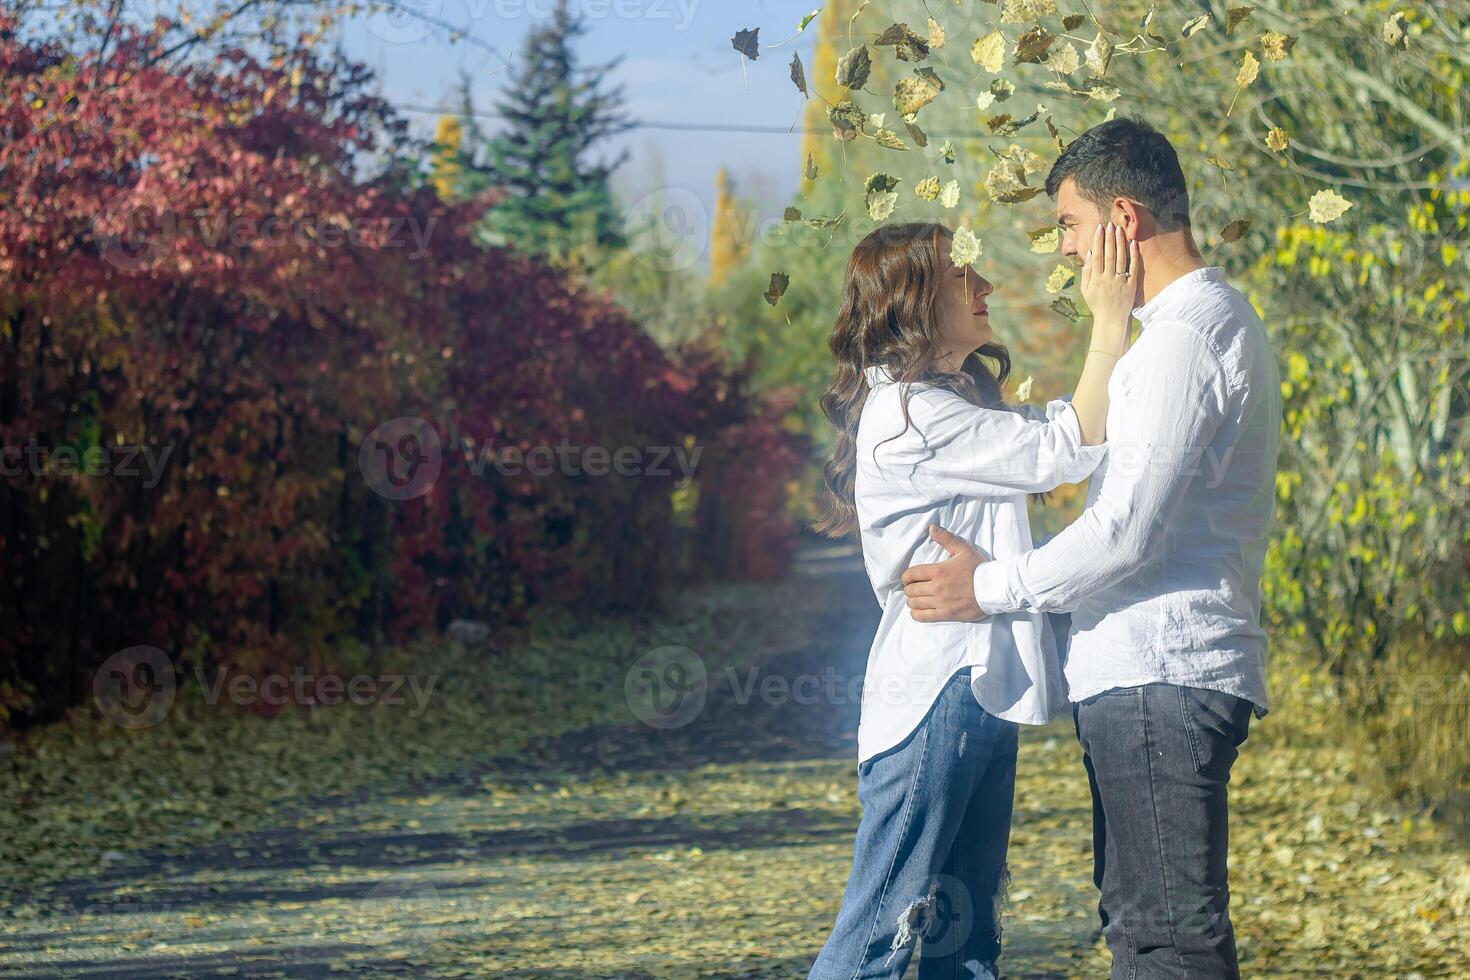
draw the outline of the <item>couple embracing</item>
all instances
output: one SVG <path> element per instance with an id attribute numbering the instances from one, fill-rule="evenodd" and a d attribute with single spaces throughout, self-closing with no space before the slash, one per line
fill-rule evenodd
<path id="1" fill-rule="evenodd" d="M 920 977 L 996 978 L 1019 725 L 1043 725 L 1069 704 L 1092 797 L 1094 876 L 1113 978 L 1226 978 L 1240 975 L 1229 912 L 1227 783 L 1251 719 L 1266 714 L 1265 635 L 1260 624 L 1260 577 L 1273 510 L 1281 393 L 1273 354 L 1252 305 L 1202 258 L 1190 232 L 1186 183 L 1173 146 L 1141 119 L 1119 118 L 1086 131 L 1066 147 L 1047 177 L 1065 254 L 1080 262 L 1080 289 L 1093 317 L 1086 361 L 1071 397 L 1040 408 L 1001 401 L 1010 361 L 993 339 L 985 300 L 994 287 L 975 268 L 952 265 L 950 231 L 938 225 L 891 225 L 872 232 L 851 254 L 831 343 L 837 374 L 822 403 L 836 430 L 822 531 L 860 534 L 865 565 L 883 612 L 868 658 L 859 733 L 858 796 L 863 809 L 850 876 L 835 925 L 810 974 L 823 980 L 901 976 L 918 948 Z M 1033 549 L 1026 497 L 1090 477 L 1086 509 L 1076 522 Z M 1071 613 L 1070 637 L 1053 637 L 1047 613 Z"/>

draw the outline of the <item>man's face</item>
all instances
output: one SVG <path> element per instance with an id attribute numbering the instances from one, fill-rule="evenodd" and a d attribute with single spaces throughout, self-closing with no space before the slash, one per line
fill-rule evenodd
<path id="1" fill-rule="evenodd" d="M 1074 179 L 1068 176 L 1058 187 L 1056 203 L 1057 224 L 1061 232 L 1061 252 L 1079 266 L 1087 248 L 1091 247 L 1094 233 L 1100 224 L 1107 220 L 1107 216 L 1099 206 L 1083 197 L 1078 191 Z"/>

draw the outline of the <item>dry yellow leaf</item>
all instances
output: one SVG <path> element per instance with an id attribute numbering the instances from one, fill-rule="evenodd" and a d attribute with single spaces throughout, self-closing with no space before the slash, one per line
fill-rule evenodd
<path id="1" fill-rule="evenodd" d="M 1241 66 L 1236 77 L 1236 83 L 1238 87 L 1246 87 L 1255 81 L 1259 72 L 1259 63 L 1252 53 L 1246 51 Z"/>
<path id="2" fill-rule="evenodd" d="M 1309 199 L 1308 206 L 1309 216 L 1312 221 L 1319 223 L 1327 223 L 1335 220 L 1348 210 L 1353 204 L 1332 190 L 1320 190 Z"/>
<path id="3" fill-rule="evenodd" d="M 978 39 L 972 44 L 971 53 L 972 60 L 987 71 L 993 73 L 999 73 L 1003 68 L 1006 50 L 1006 39 L 1003 33 L 998 30 L 986 36 Z"/>

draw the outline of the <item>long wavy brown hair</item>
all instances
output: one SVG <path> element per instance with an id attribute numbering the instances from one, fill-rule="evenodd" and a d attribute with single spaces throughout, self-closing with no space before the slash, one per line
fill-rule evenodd
<path id="1" fill-rule="evenodd" d="M 898 382 L 922 382 L 950 390 L 979 406 L 999 405 L 1002 386 L 1012 367 L 1006 347 L 990 342 L 966 358 L 959 373 L 942 372 L 935 364 L 942 347 L 936 306 L 943 275 L 950 265 L 951 230 L 937 223 L 904 223 L 880 227 L 864 238 L 853 250 L 845 273 L 842 302 L 828 342 L 836 362 L 835 376 L 820 401 L 825 414 L 837 432 L 825 468 L 826 493 L 813 530 L 832 537 L 849 535 L 858 525 L 855 504 L 856 437 L 860 416 L 869 391 L 864 372 L 868 366 L 881 365 Z M 912 423 L 908 411 L 909 390 L 905 389 L 903 399 L 904 429 L 893 437 L 903 434 Z"/>

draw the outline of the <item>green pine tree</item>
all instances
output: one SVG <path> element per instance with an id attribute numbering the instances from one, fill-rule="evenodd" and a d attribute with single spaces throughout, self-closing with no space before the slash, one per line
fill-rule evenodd
<path id="1" fill-rule="evenodd" d="M 592 153 L 597 144 L 630 127 L 622 112 L 622 90 L 604 88 L 603 77 L 617 63 L 580 67 L 572 44 L 586 29 L 581 20 L 569 14 L 565 0 L 560 0 L 551 19 L 528 34 L 505 98 L 497 106 L 506 126 L 487 141 L 485 166 L 491 184 L 503 189 L 508 197 L 487 214 L 483 236 L 489 242 L 548 257 L 565 259 L 591 246 L 622 245 L 622 223 L 614 204 L 608 176 L 627 158 L 625 153 L 611 160 L 593 160 Z"/>

